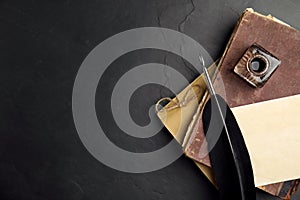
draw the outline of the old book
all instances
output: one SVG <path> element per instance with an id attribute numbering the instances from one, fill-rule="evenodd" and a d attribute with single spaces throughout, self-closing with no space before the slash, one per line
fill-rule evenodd
<path id="1" fill-rule="evenodd" d="M 270 125 L 265 122 L 268 116 L 263 119 L 259 118 L 262 114 L 272 108 L 265 105 L 257 109 L 256 113 L 250 112 L 253 108 L 238 108 L 243 106 L 279 98 L 292 96 L 292 101 L 299 103 L 294 95 L 300 94 L 300 83 L 299 85 L 300 72 L 299 68 L 300 62 L 299 56 L 300 52 L 300 32 L 297 30 L 269 16 L 263 16 L 250 9 L 245 11 L 234 31 L 226 49 L 220 61 L 218 71 L 218 76 L 214 84 L 218 94 L 222 95 L 232 109 L 237 110 L 235 114 L 239 124 L 243 123 L 241 129 L 247 129 L 246 126 L 251 124 L 248 129 L 243 131 L 246 143 L 253 161 L 254 172 L 257 186 L 266 186 L 276 191 L 276 195 L 284 197 L 289 194 L 281 191 L 280 188 L 283 188 L 284 183 L 278 184 L 273 183 L 277 182 L 299 178 L 298 174 L 288 173 L 283 173 L 299 170 L 291 158 L 290 162 L 285 162 L 284 165 L 291 165 L 287 168 L 282 166 L 283 161 L 282 152 L 294 152 L 292 147 L 297 148 L 297 136 L 287 141 L 282 141 L 285 145 L 277 145 L 290 150 L 286 151 L 278 148 L 278 155 L 265 155 L 258 159 L 260 154 L 269 154 L 270 150 L 261 148 L 264 144 L 268 146 L 269 141 L 273 141 L 263 136 L 270 135 L 265 133 L 259 132 L 260 136 L 253 134 L 249 133 L 251 127 L 256 134 L 254 124 L 248 123 L 255 120 L 252 118 L 257 118 L 267 125 L 269 125 L 269 130 L 273 133 Z M 247 49 L 256 43 L 258 44 L 280 59 L 281 63 L 264 86 L 260 88 L 253 87 L 234 73 L 234 69 L 237 64 Z M 207 156 L 203 157 L 199 151 L 203 137 L 201 117 L 190 137 L 189 142 L 185 147 L 185 151 L 188 156 L 198 161 L 209 165 Z M 291 115 L 291 119 L 299 120 L 292 111 L 295 107 L 289 101 L 284 104 L 278 101 L 277 106 L 281 106 L 285 105 L 287 115 Z M 274 120 L 274 127 L 281 130 L 284 126 L 291 131 L 299 131 L 299 129 L 293 130 L 290 123 L 281 124 L 283 127 L 277 127 L 278 121 Z M 262 140 L 267 139 L 260 147 L 258 141 L 252 140 L 254 135 Z M 266 131 L 260 123 L 256 128 Z M 276 114 L 276 110 L 273 109 L 269 116 Z M 294 184 L 289 184 L 291 191 Z M 277 134 L 273 134 L 274 137 L 281 137 Z M 274 147 L 271 142 L 269 148 Z M 279 152 L 282 156 L 278 160 Z M 291 181 L 296 185 L 297 181 Z M 271 162 L 268 166 L 266 161 Z M 273 153 L 277 152 L 272 148 Z M 281 167 L 276 169 L 276 165 Z M 291 120 L 287 122 L 294 123 Z M 289 144 L 290 140 L 293 144 Z M 240 118 L 243 117 L 244 121 Z"/>
<path id="2" fill-rule="evenodd" d="M 300 94 L 300 86 L 299 84 L 300 72 L 298 68 L 300 63 L 298 56 L 300 53 L 300 35 L 299 31 L 293 28 L 271 16 L 264 16 L 255 12 L 251 9 L 247 9 L 241 17 L 230 39 L 218 66 L 218 73 L 214 84 L 218 93 L 225 99 L 231 108 L 236 111 L 236 117 L 239 123 L 239 116 L 245 117 L 245 112 L 241 106 L 245 106 L 274 99 L 289 97 L 294 98 L 294 95 Z M 265 48 L 281 61 L 280 65 L 267 81 L 263 87 L 259 88 L 255 88 L 240 77 L 234 73 L 234 68 L 248 48 L 256 43 Z M 203 132 L 201 113 L 204 104 L 209 96 L 202 92 L 200 104 L 195 115 L 190 112 L 188 115 L 192 122 L 185 128 L 186 132 L 180 131 L 180 137 L 184 139 L 179 140 L 183 147 L 186 155 L 194 160 L 199 167 L 209 178 L 213 182 L 212 174 L 209 170 L 210 164 L 209 157 L 205 149 L 205 138 Z M 294 192 L 298 185 L 299 181 L 297 180 L 273 182 L 275 180 L 264 180 L 260 177 L 263 174 L 255 174 L 256 186 L 271 194 L 288 199 L 290 194 Z M 255 153 L 250 151 L 251 159 L 255 159 Z M 162 121 L 166 124 L 170 124 L 170 122 Z M 248 129 L 245 125 L 241 129 Z M 157 115 L 162 119 L 160 113 Z M 285 179 L 289 180 L 291 176 Z M 281 102 L 276 105 L 280 106 Z M 194 118 L 190 117 L 194 115 Z"/>

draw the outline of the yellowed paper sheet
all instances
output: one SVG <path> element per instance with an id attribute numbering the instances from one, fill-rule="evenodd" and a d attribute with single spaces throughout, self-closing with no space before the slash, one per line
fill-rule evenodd
<path id="1" fill-rule="evenodd" d="M 246 143 L 250 156 L 254 173 L 255 185 L 259 186 L 296 179 L 300 178 L 300 160 L 298 159 L 300 155 L 300 95 L 287 97 L 233 108 L 232 110 L 240 127 Z"/>
<path id="2" fill-rule="evenodd" d="M 165 126 L 170 132 L 177 141 L 183 146 L 184 140 L 187 136 L 188 126 L 189 128 L 190 124 L 199 104 L 207 94 L 207 90 L 206 85 L 204 81 L 204 75 L 202 74 L 197 78 L 187 87 L 181 92 L 170 102 L 161 110 L 157 114 L 160 119 Z M 196 165 L 213 184 L 216 185 L 214 179 L 212 169 L 201 163 L 195 161 Z M 209 71 L 212 75 L 217 67 L 215 62 L 209 67 Z"/>
<path id="3" fill-rule="evenodd" d="M 165 126 L 170 132 L 177 141 L 182 145 L 184 141 L 188 127 L 196 111 L 199 104 L 203 99 L 204 96 L 207 96 L 207 89 L 204 78 L 204 74 L 202 74 L 198 77 L 188 86 L 174 98 L 163 108 L 157 112 L 157 115 L 162 122 Z M 210 73 L 214 74 L 217 67 L 215 63 L 208 68 Z"/>

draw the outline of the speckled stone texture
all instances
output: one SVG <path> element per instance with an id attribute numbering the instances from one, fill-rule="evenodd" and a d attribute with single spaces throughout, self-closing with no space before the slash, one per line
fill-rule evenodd
<path id="1" fill-rule="evenodd" d="M 0 200 L 48 200 L 67 199 L 78 200 L 141 199 L 146 200 L 155 199 L 190 200 L 208 199 L 216 200 L 217 191 L 197 168 L 191 160 L 183 156 L 171 165 L 158 171 L 142 174 L 130 174 L 116 171 L 103 165 L 91 156 L 80 141 L 74 125 L 71 108 L 73 83 L 78 70 L 83 60 L 94 47 L 112 35 L 132 28 L 150 26 L 160 26 L 180 31 L 195 39 L 216 59 L 220 57 L 238 18 L 245 8 L 251 7 L 264 14 L 271 13 L 299 29 L 300 25 L 300 1 L 278 1 L 266 0 L 262 1 L 176 0 L 93 0 L 88 1 L 70 0 L 50 0 L 46 1 L 30 0 L 1 0 L 0 5 L 0 46 L 1 50 L 0 69 L 1 120 L 0 139 Z M 105 113 L 107 117 L 99 121 L 105 130 L 109 130 L 109 137 L 112 142 L 125 149 L 137 152 L 148 152 L 162 147 L 170 141 L 171 137 L 165 129 L 149 139 L 137 139 L 123 133 L 114 123 L 110 109 L 110 98 L 113 87 L 122 74 L 137 65 L 150 62 L 164 63 L 178 70 L 191 81 L 198 76 L 194 68 L 175 55 L 155 50 L 143 50 L 130 53 L 121 57 L 112 64 L 100 80 L 96 97 L 96 109 L 98 113 Z M 132 97 L 131 114 L 136 123 L 143 125 L 149 123 L 148 110 L 160 97 L 172 96 L 171 92 L 164 87 L 150 84 L 138 89 Z M 258 199 L 275 199 L 269 195 L 259 192 Z M 147 94 L 147 99 L 143 98 Z"/>

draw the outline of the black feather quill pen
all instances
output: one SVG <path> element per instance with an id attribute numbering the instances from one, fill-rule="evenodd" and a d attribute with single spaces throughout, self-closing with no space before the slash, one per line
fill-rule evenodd
<path id="1" fill-rule="evenodd" d="M 249 154 L 241 132 L 232 112 L 222 97 L 215 93 L 212 82 L 206 69 L 203 63 L 203 69 L 206 80 L 207 86 L 209 89 L 211 97 L 204 108 L 203 115 L 203 124 L 208 144 L 208 148 L 210 151 L 210 158 L 216 181 L 220 191 L 220 200 L 226 200 L 233 199 L 252 200 L 256 199 L 256 195 L 252 168 Z"/>

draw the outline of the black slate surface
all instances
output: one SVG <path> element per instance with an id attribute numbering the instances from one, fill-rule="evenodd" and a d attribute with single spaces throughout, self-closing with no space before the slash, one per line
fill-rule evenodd
<path id="1" fill-rule="evenodd" d="M 296 0 L 292 1 L 252 1 L 230 0 L 226 1 L 176 0 L 98 0 L 85 1 L 73 0 L 30 1 L 20 0 L 1 0 L 0 5 L 0 71 L 0 122 L 0 199 L 34 199 L 38 200 L 67 199 L 77 200 L 82 199 L 187 199 L 216 199 L 217 191 L 199 171 L 192 161 L 183 156 L 166 168 L 153 172 L 141 174 L 132 174 L 116 171 L 102 164 L 91 156 L 80 141 L 74 125 L 72 114 L 72 89 L 76 74 L 83 60 L 93 48 L 110 36 L 129 29 L 148 26 L 159 26 L 183 32 L 202 44 L 214 59 L 220 57 L 238 17 L 246 7 L 251 7 L 265 14 L 270 13 L 299 29 L 300 25 L 300 2 Z M 137 139 L 124 134 L 114 127 L 111 115 L 105 106 L 109 99 L 117 77 L 121 76 L 122 70 L 108 70 L 102 80 L 105 86 L 99 85 L 96 97 L 97 112 L 108 112 L 107 117 L 100 121 L 109 131 L 109 138 L 119 146 L 130 151 L 143 152 L 152 151 L 161 147 L 170 141 L 171 137 L 165 129 L 151 139 Z M 121 66 L 127 70 L 138 64 L 153 62 L 165 63 L 177 69 L 191 82 L 197 75 L 195 71 L 175 55 L 153 50 L 144 50 L 131 53 L 113 63 L 111 67 L 117 68 Z M 148 108 L 160 98 L 164 96 L 173 95 L 167 89 L 156 85 L 148 85 L 136 91 L 131 104 L 133 119 L 139 124 L 146 124 L 150 121 L 147 116 Z M 258 191 L 258 199 L 276 199 L 264 193 Z M 144 95 L 148 95 L 146 101 Z"/>

